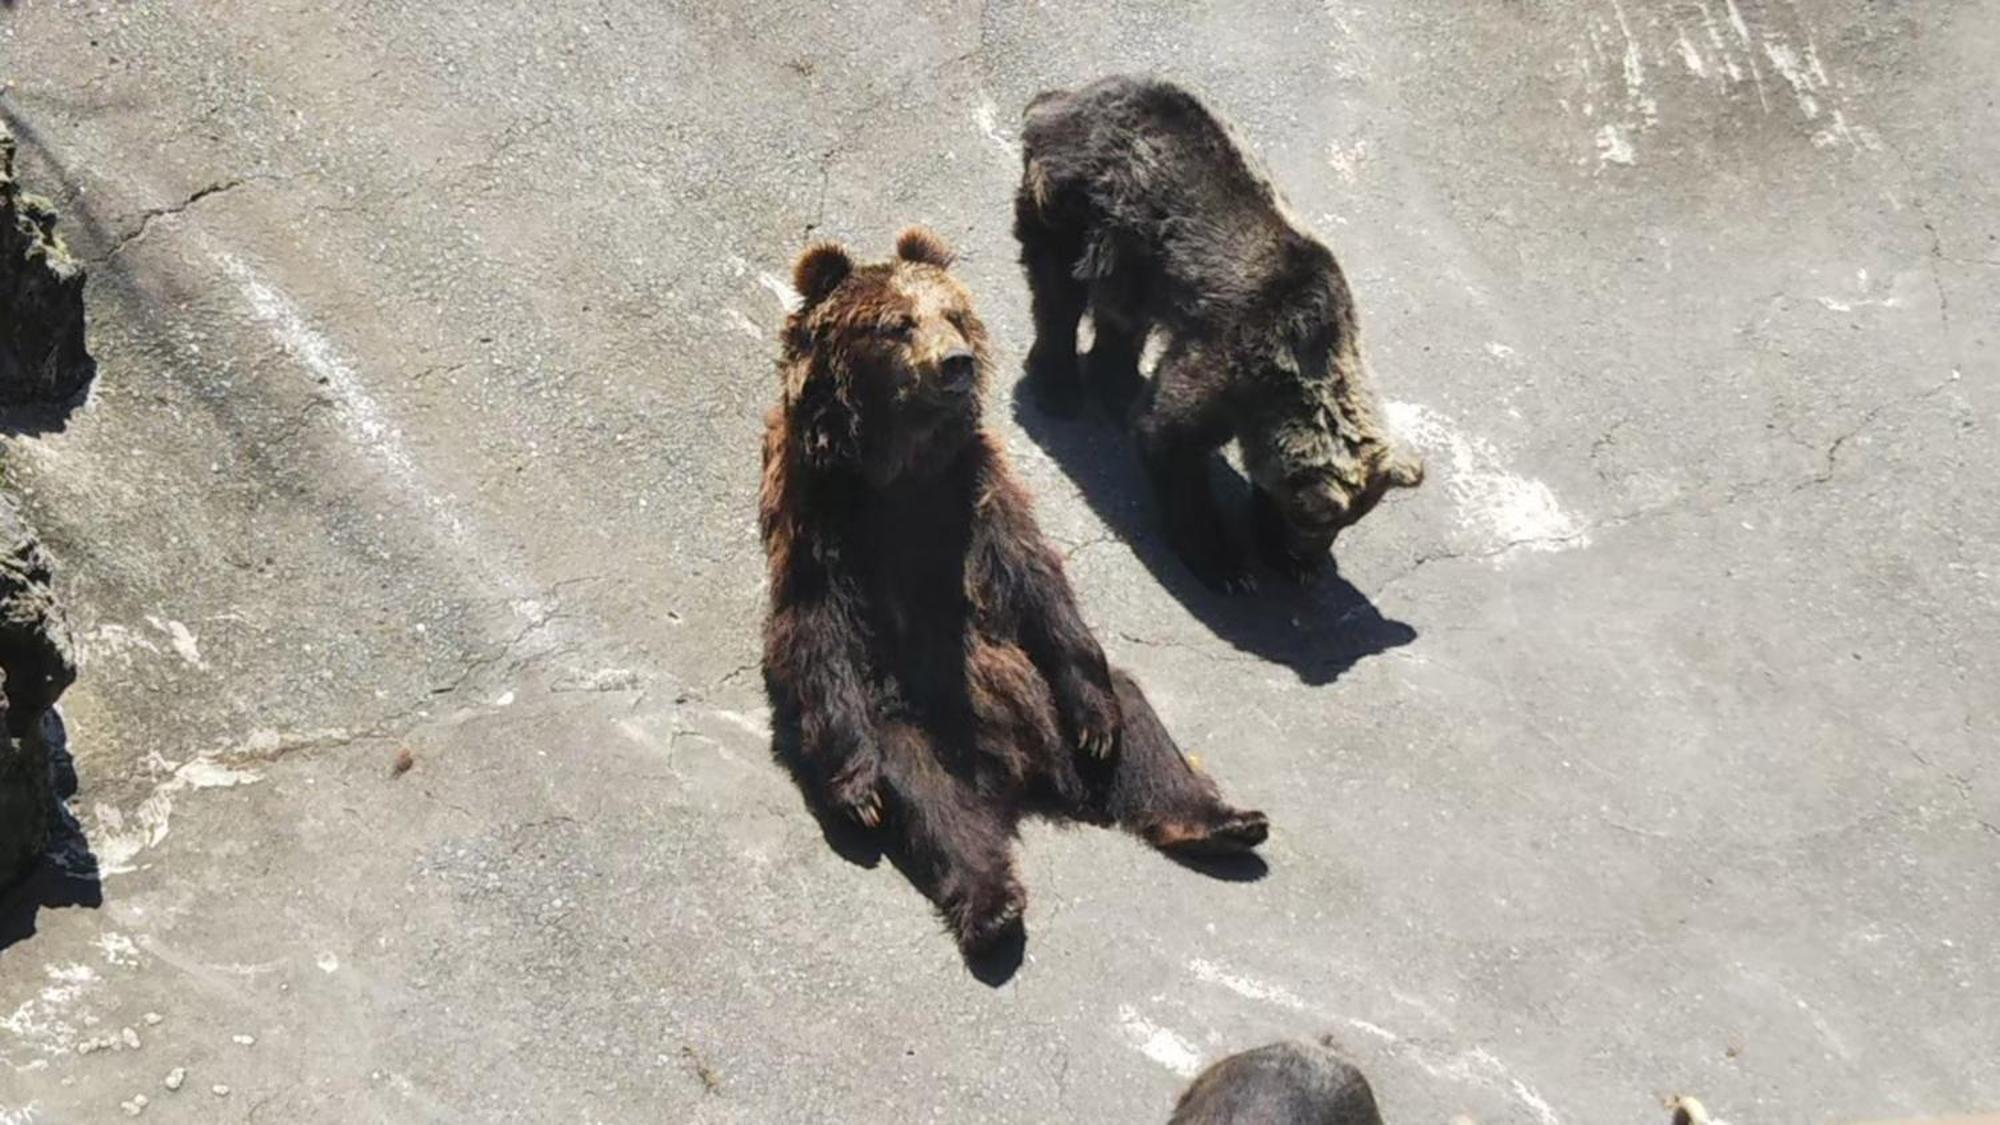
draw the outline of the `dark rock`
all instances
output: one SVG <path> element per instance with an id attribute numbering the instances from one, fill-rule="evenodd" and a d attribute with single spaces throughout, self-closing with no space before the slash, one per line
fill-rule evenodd
<path id="1" fill-rule="evenodd" d="M 57 815 L 47 743 L 36 732 L 17 739 L 11 732 L 0 731 L 0 890 L 29 873 L 48 846 Z"/>
<path id="2" fill-rule="evenodd" d="M 46 736 L 48 711 L 76 676 L 73 640 L 51 584 L 51 560 L 10 503 L 0 496 L 0 677 L 4 677 L 4 723 L 0 723 L 0 888 L 26 873 L 43 853 L 59 817 L 51 776 L 50 747 Z"/>
<path id="3" fill-rule="evenodd" d="M 55 231 L 57 214 L 45 200 L 22 192 L 14 174 L 15 141 L 5 125 L 0 123 L 0 404 L 63 404 L 78 398 L 93 376 L 96 367 L 85 346 L 84 268 L 69 254 Z"/>

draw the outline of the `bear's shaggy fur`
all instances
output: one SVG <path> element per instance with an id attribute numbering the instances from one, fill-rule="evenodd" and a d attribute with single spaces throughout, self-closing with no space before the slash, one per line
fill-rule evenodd
<path id="1" fill-rule="evenodd" d="M 1082 405 L 1076 329 L 1087 303 L 1095 332 L 1088 373 L 1108 402 L 1121 408 L 1141 395 L 1133 425 L 1175 546 L 1196 574 L 1212 585 L 1234 590 L 1253 584 L 1243 553 L 1225 530 L 1207 479 L 1207 456 L 1232 437 L 1238 441 L 1253 488 L 1253 520 L 1268 562 L 1299 579 L 1321 566 L 1337 532 L 1368 514 L 1388 488 L 1420 484 L 1423 464 L 1393 444 L 1363 370 L 1353 300 L 1331 250 L 1293 221 L 1279 195 L 1219 120 L 1188 92 L 1163 82 L 1111 77 L 1074 91 L 1045 92 L 1029 103 L 1023 128 L 1024 174 L 1016 200 L 1016 232 L 1032 294 L 1036 339 L 1028 361 L 1028 385 L 1045 410 L 1062 415 Z M 1141 348 L 1153 327 L 1169 338 L 1148 390 L 1137 369 Z"/>
<path id="2" fill-rule="evenodd" d="M 1373 1093 L 1364 1076 L 1323 1041 L 1318 1044 L 1294 1041 L 1276 1043 L 1225 1058 L 1203 1071 L 1181 1096 L 1169 1125 L 1268 1125 L 1281 1122 L 1290 1125 L 1382 1125 Z"/>
<path id="3" fill-rule="evenodd" d="M 970 957 L 1017 933 L 1024 901 L 1010 857 L 1017 822 L 1028 811 L 1123 826 L 1163 849 L 1197 854 L 1245 851 L 1264 841 L 1266 818 L 1225 804 L 1213 782 L 1186 761 L 1131 678 L 1111 669 L 1079 613 L 1059 561 L 1032 519 L 1029 498 L 980 418 L 989 361 L 985 331 L 938 235 L 916 228 L 901 235 L 892 261 L 863 265 L 831 243 L 809 247 L 794 268 L 801 303 L 783 330 L 782 401 L 769 415 L 763 453 L 761 528 L 771 579 L 763 665 L 781 751 L 814 802 L 886 833 Z"/>

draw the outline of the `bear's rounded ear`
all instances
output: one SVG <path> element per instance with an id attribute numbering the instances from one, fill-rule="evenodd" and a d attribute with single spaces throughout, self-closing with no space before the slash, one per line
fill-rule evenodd
<path id="1" fill-rule="evenodd" d="M 812 306 L 825 299 L 853 271 L 853 262 L 845 248 L 835 242 L 823 241 L 810 245 L 799 257 L 793 269 L 793 285 L 807 307 Z"/>
<path id="2" fill-rule="evenodd" d="M 949 243 L 940 235 L 926 227 L 914 226 L 904 230 L 898 237 L 895 247 L 897 257 L 908 262 L 932 265 L 942 269 L 950 269 L 955 260 L 955 254 Z"/>

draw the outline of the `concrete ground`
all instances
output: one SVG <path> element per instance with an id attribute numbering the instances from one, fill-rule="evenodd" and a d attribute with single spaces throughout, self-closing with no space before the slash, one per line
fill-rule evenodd
<path id="1" fill-rule="evenodd" d="M 1334 1034 L 1371 1076 L 1392 1122 L 1649 1123 L 1681 1091 L 1740 1125 L 2000 1109 L 2000 598 L 1999 137 L 1993 104 L 2000 12 L 1962 0 L 1595 0 L 1579 4 L 1417 2 L 843 4 L 14 2 L 0 10 L 0 103 L 92 273 L 95 397 L 73 415 L 14 423 L 5 469 L 57 555 L 87 662 L 64 707 L 83 829 L 105 872 L 101 907 L 42 908 L 0 956 L 0 1122 L 168 1121 L 1162 1121 L 1193 1067 L 1280 1036 Z M 1009 227 L 1018 109 L 1035 91 L 1112 71 L 1160 71 L 1197 87 L 1233 118 L 1350 271 L 1382 388 L 1433 472 L 1342 540 L 1340 577 L 1309 594 L 1223 602 L 1192 588 L 1161 550 L 1123 445 L 1104 424 L 1048 425 L 996 386 L 991 407 L 1113 659 L 1136 670 L 1187 747 L 1277 826 L 1261 882 L 1213 881 L 1099 830 L 1027 831 L 1028 955 L 1004 984 L 976 979 L 902 877 L 834 854 L 769 756 L 757 661 L 761 560 L 753 525 L 757 448 L 790 257 L 814 234 L 882 255 L 900 224 L 925 220 L 957 240 L 1012 383 L 1029 331 Z"/>

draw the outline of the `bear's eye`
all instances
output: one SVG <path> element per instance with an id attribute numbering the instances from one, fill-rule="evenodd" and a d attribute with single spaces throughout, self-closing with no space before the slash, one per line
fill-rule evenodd
<path id="1" fill-rule="evenodd" d="M 914 332 L 916 325 L 915 318 L 906 315 L 881 322 L 877 325 L 877 333 L 885 338 L 896 339 L 904 339 L 908 337 Z"/>

